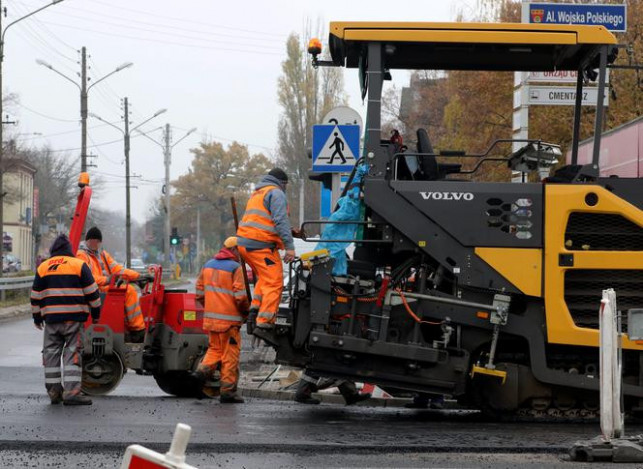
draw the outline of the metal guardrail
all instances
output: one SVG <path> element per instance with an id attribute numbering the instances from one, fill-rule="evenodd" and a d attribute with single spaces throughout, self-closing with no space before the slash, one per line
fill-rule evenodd
<path id="1" fill-rule="evenodd" d="M 28 276 L 24 277 L 4 277 L 0 278 L 0 291 L 14 290 L 17 289 L 31 288 L 32 284 L 33 284 L 34 276 Z"/>

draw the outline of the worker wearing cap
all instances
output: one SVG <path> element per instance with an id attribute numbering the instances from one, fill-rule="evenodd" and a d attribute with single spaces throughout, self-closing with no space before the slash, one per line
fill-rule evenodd
<path id="1" fill-rule="evenodd" d="M 44 343 L 42 353 L 45 370 L 45 385 L 52 404 L 77 405 L 92 405 L 92 400 L 81 394 L 82 356 L 83 342 L 83 325 L 90 313 L 94 323 L 99 320 L 101 303 L 98 289 L 89 267 L 82 261 L 74 257 L 71 244 L 66 235 L 59 235 L 52 245 L 50 251 L 51 257 L 39 265 L 34 278 L 30 299 L 34 323 L 39 330 L 44 330 Z M 64 366 L 61 370 L 61 359 Z"/>
<path id="2" fill-rule="evenodd" d="M 209 347 L 202 361 L 194 375 L 202 383 L 215 372 L 215 368 L 220 367 L 220 403 L 244 403 L 243 399 L 237 395 L 237 385 L 239 377 L 239 365 L 241 346 L 240 327 L 247 314 L 249 303 L 246 292 L 239 256 L 236 237 L 229 237 L 224 242 L 223 248 L 210 260 L 205 264 L 198 277 L 196 284 L 196 299 L 204 302 L 204 318 L 203 327 L 209 334 Z"/>
<path id="3" fill-rule="evenodd" d="M 298 235 L 299 231 L 292 229 L 288 216 L 288 207 L 285 191 L 288 181 L 286 173 L 281 168 L 274 168 L 258 183 L 248 202 L 237 232 L 239 251 L 242 257 L 251 267 L 257 277 L 251 305 L 249 321 L 256 315 L 256 327 L 263 329 L 273 329 L 283 288 L 283 267 L 278 250 L 285 250 L 284 262 L 288 263 L 295 259 L 293 234 Z"/>
<path id="4" fill-rule="evenodd" d="M 102 232 L 96 227 L 92 227 L 87 231 L 84 244 L 80 246 L 76 256 L 84 261 L 89 266 L 101 292 L 106 292 L 113 276 L 119 276 L 130 282 L 138 280 L 142 277 L 140 273 L 126 268 L 121 264 L 117 263 L 108 252 L 102 249 Z M 145 324 L 139 301 L 137 290 L 131 284 L 127 284 L 125 296 L 125 321 L 128 332 L 126 336 L 126 342 L 138 343 L 143 342 L 145 333 Z"/>

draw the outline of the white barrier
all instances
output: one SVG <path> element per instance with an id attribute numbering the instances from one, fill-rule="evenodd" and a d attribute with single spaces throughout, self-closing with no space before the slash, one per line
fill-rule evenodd
<path id="1" fill-rule="evenodd" d="M 621 350 L 620 343 L 621 339 L 615 293 L 613 289 L 604 290 L 599 313 L 600 345 L 600 416 L 601 432 L 604 439 L 608 441 L 614 438 L 619 438 L 623 436 L 623 415 L 621 409 Z"/>
<path id="2" fill-rule="evenodd" d="M 185 424 L 178 423 L 176 427 L 169 451 L 164 455 L 151 450 L 140 445 L 132 445 L 127 448 L 123 461 L 120 469 L 199 469 L 194 466 L 189 465 L 185 463 L 185 453 L 191 432 L 191 427 Z"/>

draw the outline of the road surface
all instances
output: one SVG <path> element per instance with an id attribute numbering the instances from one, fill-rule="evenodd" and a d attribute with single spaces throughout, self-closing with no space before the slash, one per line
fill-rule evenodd
<path id="1" fill-rule="evenodd" d="M 41 335 L 27 319 L 0 324 L 0 437 L 0 467 L 116 467 L 127 444 L 139 443 L 163 452 L 167 450 L 176 422 L 192 425 L 193 431 L 188 450 L 188 462 L 201 468 L 230 467 L 516 467 L 584 467 L 566 460 L 566 450 L 574 441 L 596 436 L 599 431 L 597 423 L 581 424 L 549 424 L 497 423 L 485 421 L 476 413 L 468 411 L 417 411 L 397 408 L 353 407 L 325 404 L 309 407 L 292 402 L 248 399 L 244 405 L 223 405 L 213 400 L 180 399 L 168 396 L 157 388 L 152 377 L 128 373 L 117 390 L 109 396 L 95 398 L 92 407 L 51 406 L 44 389 L 42 368 L 40 364 Z M 643 427 L 630 427 L 629 434 L 642 433 Z"/>

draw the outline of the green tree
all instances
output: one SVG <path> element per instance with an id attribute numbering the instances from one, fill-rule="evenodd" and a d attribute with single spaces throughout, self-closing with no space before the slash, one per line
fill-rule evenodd
<path id="1" fill-rule="evenodd" d="M 224 239 L 234 233 L 233 220 L 230 203 L 230 197 L 235 196 L 240 218 L 254 183 L 271 168 L 272 164 L 264 154 L 249 155 L 247 146 L 234 142 L 225 149 L 221 143 L 211 142 L 202 142 L 198 148 L 190 150 L 194 156 L 189 171 L 171 183 L 177 192 L 171 197 L 172 225 L 178 227 L 183 236 L 192 235 L 196 236 L 196 228 L 197 208 L 200 212 L 201 222 L 201 235 L 207 249 L 214 250 L 218 249 Z"/>
<path id="2" fill-rule="evenodd" d="M 319 183 L 308 180 L 308 173 L 311 167 L 311 161 L 308 157 L 308 151 L 312 146 L 312 126 L 319 123 L 325 114 L 333 108 L 346 102 L 341 69 L 326 67 L 315 70 L 306 51 L 306 46 L 296 34 L 291 34 L 286 43 L 287 58 L 282 62 L 282 74 L 278 82 L 278 100 L 283 110 L 278 127 L 278 150 L 277 163 L 288 172 L 292 180 L 290 198 L 292 206 L 305 194 L 304 213 L 296 212 L 299 220 L 318 218 L 319 210 Z M 295 213 L 294 206 L 291 212 Z"/>

